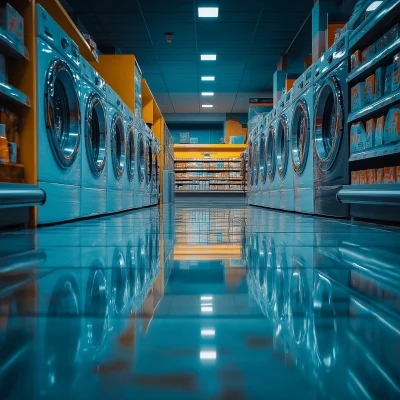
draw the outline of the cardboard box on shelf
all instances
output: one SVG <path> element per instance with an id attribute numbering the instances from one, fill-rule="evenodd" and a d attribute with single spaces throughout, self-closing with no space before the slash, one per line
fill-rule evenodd
<path id="1" fill-rule="evenodd" d="M 392 184 L 396 183 L 396 167 L 385 167 L 384 170 L 384 183 L 387 184 Z"/>
<path id="2" fill-rule="evenodd" d="M 356 111 L 362 108 L 364 104 L 364 88 L 365 84 L 364 82 L 360 82 L 351 88 L 351 109 L 352 111 Z"/>
<path id="3" fill-rule="evenodd" d="M 384 144 L 396 142 L 400 140 L 400 107 L 397 106 L 390 109 L 387 115 L 385 123 L 384 134 Z"/>
<path id="4" fill-rule="evenodd" d="M 375 100 L 379 99 L 383 96 L 384 92 L 385 82 L 385 67 L 379 67 L 375 72 Z"/>
<path id="5" fill-rule="evenodd" d="M 376 184 L 377 182 L 377 170 L 375 169 L 369 169 L 367 170 L 368 178 L 368 184 Z"/>
<path id="6" fill-rule="evenodd" d="M 361 56 L 361 52 L 360 50 L 356 50 L 351 56 L 351 71 L 353 71 L 357 69 L 362 63 Z"/>
<path id="7" fill-rule="evenodd" d="M 393 73 L 393 64 L 391 64 L 385 68 L 385 77 L 384 94 L 386 95 L 391 93 L 392 91 Z"/>
<path id="8" fill-rule="evenodd" d="M 352 171 L 351 174 L 351 184 L 354 185 L 359 185 L 360 183 L 360 171 Z"/>
<path id="9" fill-rule="evenodd" d="M 399 72 L 400 64 L 400 53 L 399 53 L 395 55 L 393 61 L 393 70 L 392 87 L 392 91 L 395 91 L 400 88 L 400 70 Z"/>
<path id="10" fill-rule="evenodd" d="M 362 151 L 366 149 L 366 134 L 365 129 L 362 122 L 360 122 L 352 124 L 350 131 L 350 153 L 354 153 Z"/>
<path id="11" fill-rule="evenodd" d="M 360 183 L 361 185 L 366 184 L 368 184 L 368 171 L 366 170 L 361 170 L 360 173 Z"/>
<path id="12" fill-rule="evenodd" d="M 383 184 L 384 182 L 384 170 L 383 168 L 379 168 L 375 171 L 377 171 L 377 183 L 379 184 Z"/>
<path id="13" fill-rule="evenodd" d="M 21 15 L 8 3 L 4 7 L 0 8 L 0 28 L 3 29 L 10 38 L 15 40 L 20 43 L 24 44 L 24 21 Z"/>
<path id="14" fill-rule="evenodd" d="M 365 105 L 369 104 L 373 102 L 375 98 L 375 75 L 373 74 L 368 77 L 365 81 L 364 90 L 364 103 Z"/>
<path id="15" fill-rule="evenodd" d="M 366 135 L 365 148 L 368 149 L 374 147 L 374 139 L 376 128 L 376 119 L 371 119 L 367 121 L 366 126 Z"/>
<path id="16" fill-rule="evenodd" d="M 377 147 L 383 145 L 384 141 L 384 136 L 385 120 L 385 116 L 382 116 L 377 119 L 375 132 L 374 139 L 374 147 Z"/>
<path id="17" fill-rule="evenodd" d="M 361 56 L 361 62 L 364 63 L 368 62 L 369 60 L 369 52 L 370 48 L 368 47 L 362 51 Z"/>

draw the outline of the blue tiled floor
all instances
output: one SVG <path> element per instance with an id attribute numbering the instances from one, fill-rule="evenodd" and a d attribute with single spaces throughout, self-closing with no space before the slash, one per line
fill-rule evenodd
<path id="1" fill-rule="evenodd" d="M 207 207 L 152 208 L 104 218 L 0 235 L 0 399 L 238 399 L 400 399 L 400 230 L 258 209 L 230 206 L 207 208 Z"/>

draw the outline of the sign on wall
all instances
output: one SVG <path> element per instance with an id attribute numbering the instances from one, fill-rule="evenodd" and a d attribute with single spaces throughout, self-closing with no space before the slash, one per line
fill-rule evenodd
<path id="1" fill-rule="evenodd" d="M 190 139 L 190 133 L 188 132 L 180 132 L 179 135 L 179 143 L 182 144 L 189 144 L 190 142 L 189 137 Z"/>

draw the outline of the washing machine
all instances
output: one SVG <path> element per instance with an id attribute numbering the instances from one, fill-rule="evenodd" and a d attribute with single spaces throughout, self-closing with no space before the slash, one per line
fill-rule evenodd
<path id="1" fill-rule="evenodd" d="M 37 4 L 37 105 L 38 165 L 38 186 L 46 192 L 46 203 L 38 209 L 38 224 L 45 224 L 80 218 L 81 161 L 80 59 L 79 48 L 56 23 L 43 7 Z"/>
<path id="2" fill-rule="evenodd" d="M 267 193 L 269 189 L 268 186 L 266 162 L 266 145 L 268 133 L 268 128 L 271 116 L 270 112 L 264 114 L 263 122 L 260 129 L 260 135 L 259 158 L 259 192 L 261 195 L 258 202 L 258 206 L 264 206 L 264 202 L 267 196 Z"/>
<path id="3" fill-rule="evenodd" d="M 295 211 L 303 213 L 314 213 L 314 175 L 313 140 L 314 100 L 314 65 L 309 68 L 295 81 L 293 90 L 295 95 L 293 106 L 291 130 L 291 156 L 294 180 L 294 207 Z"/>
<path id="4" fill-rule="evenodd" d="M 267 172 L 267 176 L 269 189 L 269 199 L 267 207 L 279 209 L 280 207 L 279 200 L 280 202 L 280 184 L 278 175 L 277 171 L 276 148 L 276 131 L 279 120 L 280 115 L 284 108 L 285 100 L 283 95 L 279 102 L 277 107 L 276 116 L 271 122 L 269 126 L 266 147 Z"/>
<path id="5" fill-rule="evenodd" d="M 151 150 L 152 161 L 151 194 L 151 198 L 150 205 L 154 205 L 158 204 L 159 200 L 160 186 L 160 177 L 159 168 L 160 158 L 161 146 L 159 140 L 152 134 L 151 144 L 152 152 Z"/>
<path id="6" fill-rule="evenodd" d="M 143 128 L 144 123 L 142 119 L 137 119 L 135 126 L 135 132 L 136 154 L 136 172 L 134 176 L 134 208 L 141 208 L 143 205 L 144 180 L 145 178 L 147 165 L 146 162 L 145 146 Z"/>
<path id="7" fill-rule="evenodd" d="M 347 121 L 348 101 L 348 93 L 346 80 L 348 73 L 348 44 L 349 32 L 347 32 L 324 54 L 316 64 L 315 71 L 315 91 L 314 138 L 314 166 L 315 214 L 339 217 L 348 217 L 349 213 L 348 205 L 337 202 L 336 195 L 343 185 L 349 184 L 349 137 Z"/>
<path id="8" fill-rule="evenodd" d="M 144 140 L 145 146 L 146 168 L 146 173 L 144 182 L 144 186 L 143 206 L 145 207 L 150 205 L 151 203 L 152 179 L 153 175 L 153 163 L 152 142 L 153 134 L 151 130 L 147 124 L 144 124 Z"/>
<path id="9" fill-rule="evenodd" d="M 107 123 L 109 127 L 109 138 L 107 160 L 108 158 L 107 173 L 106 212 L 111 213 L 118 212 L 123 210 L 123 185 L 126 166 L 126 138 L 123 115 L 124 115 L 124 104 L 114 90 L 108 85 L 106 85 L 108 107 L 107 108 Z"/>
<path id="10" fill-rule="evenodd" d="M 254 205 L 254 193 L 255 189 L 254 184 L 254 165 L 255 161 L 254 152 L 254 144 L 253 135 L 251 135 L 249 141 L 248 148 L 247 146 L 248 156 L 248 174 L 247 195 L 247 204 L 252 205 Z"/>
<path id="11" fill-rule="evenodd" d="M 269 207 L 270 195 L 270 181 L 268 177 L 268 164 L 267 145 L 269 133 L 271 125 L 275 123 L 276 117 L 277 116 L 276 109 L 272 109 L 266 118 L 266 123 L 263 143 L 262 146 L 263 146 L 264 162 L 264 167 L 262 179 L 265 179 L 265 183 L 262 186 L 261 207 Z"/>
<path id="12" fill-rule="evenodd" d="M 97 215 L 106 214 L 107 164 L 108 138 L 106 92 L 106 88 L 105 81 L 82 56 L 80 60 L 81 72 L 81 89 L 82 133 L 81 182 L 80 217 L 87 217 Z"/>
<path id="13" fill-rule="evenodd" d="M 135 125 L 135 117 L 133 112 L 124 104 L 124 122 L 126 138 L 126 172 L 123 178 L 123 210 L 129 210 L 134 208 L 135 184 L 135 177 L 137 166 L 136 154 L 137 154 L 136 148 Z"/>
<path id="14" fill-rule="evenodd" d="M 291 168 L 290 153 L 290 134 L 292 115 L 293 88 L 285 95 L 284 106 L 276 122 L 276 162 L 278 175 L 280 195 L 279 196 L 279 204 L 277 204 L 277 198 L 275 195 L 273 207 L 289 211 L 294 211 L 293 177 L 293 169 Z"/>

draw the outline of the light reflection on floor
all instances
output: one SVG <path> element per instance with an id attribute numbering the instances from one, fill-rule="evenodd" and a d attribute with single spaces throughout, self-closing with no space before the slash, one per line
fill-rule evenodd
<path id="1" fill-rule="evenodd" d="M 152 208 L 104 218 L 0 235 L 0 391 L 2 399 L 213 399 L 400 399 L 400 278 L 400 230 L 389 229 L 259 209 L 223 206 L 211 208 Z"/>

